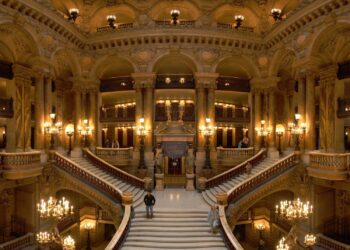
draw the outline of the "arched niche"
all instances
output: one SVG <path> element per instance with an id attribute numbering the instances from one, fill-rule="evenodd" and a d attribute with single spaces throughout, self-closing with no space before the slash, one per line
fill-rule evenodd
<path id="1" fill-rule="evenodd" d="M 154 20 L 160 21 L 169 20 L 171 19 L 170 11 L 174 9 L 176 9 L 180 11 L 179 21 L 180 20 L 197 20 L 200 16 L 201 14 L 199 8 L 193 3 L 189 1 L 158 1 L 151 9 L 149 13 L 149 16 Z"/>
<path id="2" fill-rule="evenodd" d="M 179 53 L 171 53 L 169 54 L 164 56 L 158 59 L 155 63 L 152 71 L 157 73 L 158 74 L 192 74 L 197 71 L 197 67 L 194 61 L 190 58 L 189 57 Z"/>

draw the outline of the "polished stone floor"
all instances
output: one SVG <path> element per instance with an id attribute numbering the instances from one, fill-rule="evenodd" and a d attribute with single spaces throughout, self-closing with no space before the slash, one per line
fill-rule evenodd
<path id="1" fill-rule="evenodd" d="M 155 191 L 152 193 L 156 199 L 156 203 L 153 210 L 177 210 L 181 211 L 188 210 L 194 210 L 209 211 L 209 207 L 204 200 L 201 195 L 201 194 L 196 191 L 187 191 L 183 188 L 167 188 L 163 191 Z M 137 206 L 136 210 L 144 210 L 146 206 L 142 205 L 138 207 Z"/>

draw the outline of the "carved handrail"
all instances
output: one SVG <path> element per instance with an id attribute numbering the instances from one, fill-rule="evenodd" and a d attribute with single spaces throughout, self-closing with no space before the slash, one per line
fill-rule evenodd
<path id="1" fill-rule="evenodd" d="M 229 148 L 217 147 L 217 156 L 218 160 L 223 160 L 235 158 L 250 157 L 254 155 L 254 149 L 253 147 L 245 148 Z"/>
<path id="2" fill-rule="evenodd" d="M 346 171 L 346 170 L 350 171 L 350 153 L 327 153 L 315 152 L 311 152 L 310 155 L 310 167 L 315 168 L 319 168 L 325 170 Z"/>
<path id="3" fill-rule="evenodd" d="M 73 225 L 77 223 L 77 221 L 74 214 L 73 215 L 67 216 L 61 219 L 57 224 L 58 233 L 59 231 L 61 235 L 63 233 L 61 232 L 67 231 L 67 229 L 71 228 Z"/>
<path id="4" fill-rule="evenodd" d="M 271 166 L 266 169 L 258 174 L 254 175 L 246 180 L 242 182 L 237 186 L 233 187 L 232 189 L 227 192 L 228 196 L 228 201 L 229 205 L 232 202 L 236 201 L 246 194 L 250 192 L 256 188 L 270 178 L 275 175 L 281 173 L 290 167 L 294 165 L 295 165 L 296 160 L 296 156 L 293 152 L 292 154 L 278 161 Z"/>
<path id="5" fill-rule="evenodd" d="M 105 249 L 108 250 L 112 250 L 119 249 L 123 243 L 128 232 L 130 226 L 131 216 L 131 212 L 132 208 L 131 205 L 125 205 L 124 210 L 124 215 L 122 220 L 117 231 Z"/>
<path id="6" fill-rule="evenodd" d="M 19 237 L 10 241 L 4 243 L 0 245 L 0 250 L 19 250 L 29 246 L 35 243 L 33 233 L 27 233 L 26 235 Z"/>
<path id="7" fill-rule="evenodd" d="M 54 153 L 51 153 L 52 160 L 56 161 L 56 165 L 72 175 L 92 184 L 94 186 L 100 191 L 110 197 L 114 200 L 121 202 L 122 191 L 121 191 L 115 187 L 112 186 L 99 177 L 92 173 L 82 168 L 77 164 L 70 160 L 64 157 L 57 152 L 52 152 Z"/>
<path id="8" fill-rule="evenodd" d="M 96 147 L 95 154 L 100 157 L 108 156 L 109 157 L 115 157 L 118 159 L 127 160 L 132 159 L 133 155 L 133 147 L 125 148 L 108 148 Z"/>
<path id="9" fill-rule="evenodd" d="M 40 164 L 40 151 L 35 151 L 31 152 L 16 152 L 10 153 L 4 152 L 0 153 L 0 165 L 2 165 L 4 169 L 14 169 L 18 166 L 31 165 L 36 164 Z"/>
<path id="10" fill-rule="evenodd" d="M 240 244 L 236 238 L 235 238 L 229 225 L 226 218 L 225 210 L 225 206 L 219 206 L 219 207 L 220 226 L 222 234 L 227 248 L 231 250 L 244 250 L 244 249 Z"/>
<path id="11" fill-rule="evenodd" d="M 84 149 L 83 152 L 84 152 L 84 156 L 96 166 L 100 168 L 101 170 L 105 171 L 114 176 L 128 183 L 138 187 L 140 188 L 144 188 L 145 182 L 141 179 L 130 174 L 120 169 L 119 169 L 93 154 L 92 152 L 87 149 Z"/>
<path id="12" fill-rule="evenodd" d="M 319 245 L 328 249 L 345 250 L 350 250 L 350 245 L 345 244 L 330 238 L 322 234 L 318 234 L 317 236 L 318 240 L 318 245 Z"/>
<path id="13" fill-rule="evenodd" d="M 249 162 L 253 167 L 255 166 L 266 157 L 266 150 L 262 149 L 255 155 L 242 163 L 238 165 L 233 168 L 226 171 L 207 180 L 206 185 L 207 189 L 212 187 L 218 184 L 233 178 L 233 177 L 241 174 L 245 172 L 246 170 L 246 166 Z"/>

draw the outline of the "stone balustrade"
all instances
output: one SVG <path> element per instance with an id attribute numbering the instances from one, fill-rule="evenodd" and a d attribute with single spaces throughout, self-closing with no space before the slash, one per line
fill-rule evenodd
<path id="1" fill-rule="evenodd" d="M 282 173 L 286 170 L 295 165 L 297 158 L 294 153 L 278 161 L 274 164 L 258 174 L 253 176 L 242 182 L 239 185 L 228 191 L 228 204 L 229 204 L 238 200 L 248 193 L 252 191 L 264 183 L 272 177 Z"/>
<path id="2" fill-rule="evenodd" d="M 67 216 L 63 218 L 57 223 L 57 227 L 58 231 L 61 234 L 68 231 L 69 230 L 73 227 L 78 223 L 76 218 L 74 214 L 73 215 Z"/>
<path id="3" fill-rule="evenodd" d="M 32 152 L 22 152 L 6 153 L 4 152 L 0 153 L 0 168 L 3 172 L 3 178 L 13 180 L 16 179 L 20 179 L 37 176 L 41 175 L 42 169 L 40 158 L 40 151 L 34 151 Z"/>
<path id="4" fill-rule="evenodd" d="M 4 243 L 2 244 L 0 244 L 0 250 L 17 250 L 24 249 L 34 244 L 35 242 L 34 234 L 33 233 L 29 233 L 25 235 L 12 240 Z"/>
<path id="5" fill-rule="evenodd" d="M 225 211 L 225 206 L 219 206 L 219 210 L 220 226 L 224 240 L 228 249 L 233 250 L 243 250 L 244 248 L 242 247 L 238 241 L 234 236 L 230 227 L 230 226 L 227 221 Z"/>
<path id="6" fill-rule="evenodd" d="M 114 176 L 126 182 L 143 189 L 145 186 L 145 181 L 126 172 L 112 165 L 106 161 L 93 154 L 93 153 L 86 149 L 83 149 L 84 157 L 85 157 L 94 164 L 94 165 L 102 170 L 107 172 L 113 176 Z M 125 151 L 128 152 L 130 151 Z"/>
<path id="7" fill-rule="evenodd" d="M 266 150 L 261 150 L 261 151 L 252 157 L 242 163 L 238 165 L 233 168 L 226 171 L 207 180 L 205 185 L 206 189 L 207 189 L 224 182 L 232 178 L 245 172 L 246 170 L 246 166 L 248 163 L 252 164 L 253 169 L 255 165 L 256 165 L 266 157 Z"/>
<path id="8" fill-rule="evenodd" d="M 239 163 L 253 156 L 255 152 L 253 147 L 245 148 L 229 148 L 217 147 L 217 158 L 220 163 L 225 165 L 229 164 L 233 165 L 235 163 Z"/>
<path id="9" fill-rule="evenodd" d="M 55 161 L 57 167 L 58 167 L 69 173 L 71 175 L 84 180 L 85 181 L 98 189 L 98 190 L 114 200 L 121 202 L 122 200 L 122 191 L 110 185 L 104 181 L 104 180 L 97 176 L 92 173 L 88 172 L 77 164 L 70 160 L 64 157 L 57 152 L 53 152 L 51 155 L 51 159 Z"/>
<path id="10" fill-rule="evenodd" d="M 109 163 L 113 165 L 120 166 L 127 166 L 133 158 L 133 147 L 125 148 L 108 148 L 96 147 L 95 154 L 100 158 Z"/>
<path id="11" fill-rule="evenodd" d="M 350 245 L 345 244 L 332 239 L 322 234 L 318 234 L 317 236 L 318 240 L 318 245 L 319 245 L 323 248 L 327 249 L 342 250 L 350 250 Z"/>
<path id="12" fill-rule="evenodd" d="M 124 209 L 124 213 L 123 218 L 115 234 L 112 239 L 109 243 L 105 249 L 108 250 L 119 249 L 124 241 L 125 237 L 126 237 L 129 230 L 132 213 L 132 206 L 130 205 L 125 205 Z"/>
<path id="13" fill-rule="evenodd" d="M 310 152 L 310 163 L 308 168 L 308 174 L 311 176 L 324 179 L 331 180 L 344 180 L 348 179 L 348 176 L 350 172 L 350 153 L 330 153 L 314 152 Z"/>

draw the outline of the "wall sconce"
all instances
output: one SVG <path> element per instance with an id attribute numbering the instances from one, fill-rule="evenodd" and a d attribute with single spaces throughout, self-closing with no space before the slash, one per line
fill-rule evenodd
<path id="1" fill-rule="evenodd" d="M 180 11 L 178 9 L 174 9 L 170 11 L 170 14 L 172 18 L 172 23 L 173 25 L 177 25 L 179 23 L 178 18 L 180 14 Z"/>
<path id="2" fill-rule="evenodd" d="M 235 28 L 238 29 L 242 24 L 245 18 L 243 15 L 235 15 Z"/>
<path id="3" fill-rule="evenodd" d="M 275 21 L 276 23 L 278 20 L 282 20 L 282 16 L 281 13 L 282 13 L 281 9 L 275 8 L 274 7 L 271 11 L 271 14 Z"/>
<path id="4" fill-rule="evenodd" d="M 301 114 L 297 113 L 296 112 L 294 122 L 288 124 L 288 130 L 295 138 L 295 149 L 296 151 L 300 151 L 300 136 L 306 133 L 306 125 L 305 123 L 301 123 L 301 125 L 298 124 L 300 119 L 301 119 Z"/>
<path id="5" fill-rule="evenodd" d="M 113 29 L 117 28 L 115 26 L 115 24 L 116 16 L 114 15 L 107 15 L 106 19 L 107 19 L 109 26 Z"/>
<path id="6" fill-rule="evenodd" d="M 265 147 L 265 137 L 266 137 L 271 134 L 271 129 L 269 128 L 265 128 L 265 120 L 261 120 L 261 124 L 260 128 L 256 128 L 256 132 L 259 137 L 261 137 L 261 147 Z"/>
<path id="7" fill-rule="evenodd" d="M 68 20 L 72 20 L 74 23 L 79 15 L 79 9 L 75 8 L 71 8 L 70 10 L 69 8 L 69 16 Z"/>

